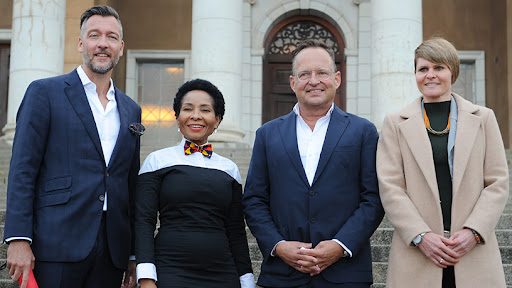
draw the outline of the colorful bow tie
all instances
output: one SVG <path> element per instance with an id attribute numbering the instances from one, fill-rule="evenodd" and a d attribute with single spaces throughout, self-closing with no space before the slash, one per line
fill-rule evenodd
<path id="1" fill-rule="evenodd" d="M 185 155 L 190 155 L 196 152 L 199 152 L 208 158 L 211 158 L 213 150 L 211 144 L 204 145 L 200 147 L 199 148 L 196 144 L 189 141 L 186 141 L 184 147 L 184 151 Z"/>

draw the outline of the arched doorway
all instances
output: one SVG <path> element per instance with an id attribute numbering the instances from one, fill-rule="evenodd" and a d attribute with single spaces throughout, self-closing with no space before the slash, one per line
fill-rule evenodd
<path id="1" fill-rule="evenodd" d="M 262 108 L 262 124 L 278 117 L 289 113 L 296 102 L 296 97 L 290 87 L 289 78 L 291 74 L 291 69 L 292 53 L 298 43 L 302 40 L 311 38 L 321 40 L 328 44 L 332 48 L 335 53 L 335 61 L 337 68 L 341 73 L 341 84 L 336 93 L 335 102 L 337 106 L 344 110 L 346 106 L 346 93 L 345 60 L 344 51 L 345 45 L 343 40 L 337 29 L 329 22 L 321 18 L 313 16 L 293 16 L 282 21 L 273 28 L 268 35 L 265 42 L 265 52 L 263 64 L 263 85 Z"/>

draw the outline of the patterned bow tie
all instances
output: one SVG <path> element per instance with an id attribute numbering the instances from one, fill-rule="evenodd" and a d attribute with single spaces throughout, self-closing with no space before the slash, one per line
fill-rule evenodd
<path id="1" fill-rule="evenodd" d="M 200 147 L 199 147 L 194 143 L 191 142 L 187 140 L 185 143 L 184 147 L 184 151 L 185 155 L 190 155 L 196 152 L 199 152 L 208 158 L 211 158 L 213 150 L 211 144 L 204 145 Z"/>

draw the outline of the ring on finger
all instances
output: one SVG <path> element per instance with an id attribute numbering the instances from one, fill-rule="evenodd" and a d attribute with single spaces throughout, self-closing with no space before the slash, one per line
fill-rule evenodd
<path id="1" fill-rule="evenodd" d="M 444 260 L 442 257 L 441 260 L 440 259 L 439 263 L 442 264 Z"/>

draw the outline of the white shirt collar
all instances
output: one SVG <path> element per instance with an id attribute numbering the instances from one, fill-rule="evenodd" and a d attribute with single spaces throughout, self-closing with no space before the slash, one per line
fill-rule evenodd
<path id="1" fill-rule="evenodd" d="M 298 103 L 296 103 L 293 108 L 293 110 L 297 116 L 300 116 L 300 109 Z M 331 114 L 332 114 L 332 113 L 334 109 L 334 102 L 332 103 L 330 108 L 326 114 L 326 115 Z"/>
<path id="2" fill-rule="evenodd" d="M 95 91 L 96 87 L 96 84 L 89 79 L 89 78 L 83 69 L 81 65 L 77 68 L 77 72 L 81 81 L 83 86 L 86 87 L 93 85 Z M 114 80 L 110 79 L 110 85 L 109 89 L 107 93 L 107 98 L 109 101 L 114 100 L 115 102 L 115 93 L 113 81 Z"/>
<path id="3" fill-rule="evenodd" d="M 201 147 L 205 145 L 209 144 L 209 142 L 204 143 L 206 144 L 200 145 L 196 144 L 195 142 L 185 138 L 186 137 L 183 137 L 179 145 L 183 146 L 185 145 L 185 141 L 188 141 L 194 143 L 196 146 Z"/>

